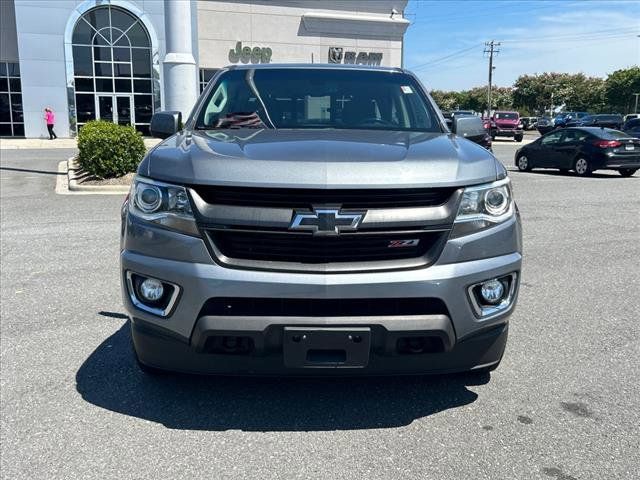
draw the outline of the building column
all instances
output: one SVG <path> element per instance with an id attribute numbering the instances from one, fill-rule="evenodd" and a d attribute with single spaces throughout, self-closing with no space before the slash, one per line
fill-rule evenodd
<path id="1" fill-rule="evenodd" d="M 164 110 L 181 111 L 184 120 L 190 113 L 198 97 L 197 68 L 193 54 L 192 35 L 192 2 L 188 0 L 177 1 L 173 0 L 164 0 L 165 35 L 166 39 L 166 53 L 163 64 L 164 80 Z"/>

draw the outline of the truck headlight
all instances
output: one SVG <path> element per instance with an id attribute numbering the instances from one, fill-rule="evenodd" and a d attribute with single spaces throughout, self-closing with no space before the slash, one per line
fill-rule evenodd
<path id="1" fill-rule="evenodd" d="M 132 185 L 129 200 L 129 213 L 143 220 L 171 229 L 192 235 L 199 235 L 199 234 L 186 189 L 182 186 L 170 184 L 153 180 L 140 176 L 136 176 Z"/>
<path id="2" fill-rule="evenodd" d="M 501 223 L 512 217 L 514 213 L 514 204 L 512 195 L 510 179 L 507 178 L 488 184 L 465 188 L 462 197 L 451 235 L 454 238 L 473 233 L 486 229 Z"/>

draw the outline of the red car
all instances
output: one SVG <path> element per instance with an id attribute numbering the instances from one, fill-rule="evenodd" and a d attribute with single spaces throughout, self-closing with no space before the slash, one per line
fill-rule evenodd
<path id="1" fill-rule="evenodd" d="M 492 140 L 497 136 L 508 137 L 513 137 L 518 142 L 522 141 L 523 137 L 523 126 L 520 120 L 519 113 L 511 111 L 496 111 L 490 120 L 490 129 Z"/>

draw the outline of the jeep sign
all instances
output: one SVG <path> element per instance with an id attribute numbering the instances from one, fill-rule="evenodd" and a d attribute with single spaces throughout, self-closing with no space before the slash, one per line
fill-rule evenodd
<path id="1" fill-rule="evenodd" d="M 242 42 L 238 41 L 236 45 L 235 49 L 230 49 L 228 57 L 231 63 L 270 63 L 272 52 L 271 48 L 267 47 L 254 47 L 252 48 L 247 46 L 243 47 Z"/>
<path id="2" fill-rule="evenodd" d="M 328 54 L 328 62 L 331 63 L 357 64 L 366 65 L 380 65 L 381 63 L 383 54 L 378 52 L 364 52 L 344 51 L 344 48 L 340 47 L 330 47 Z"/>

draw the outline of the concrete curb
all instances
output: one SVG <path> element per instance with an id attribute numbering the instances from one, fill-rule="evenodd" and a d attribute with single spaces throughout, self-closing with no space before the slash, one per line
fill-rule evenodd
<path id="1" fill-rule="evenodd" d="M 0 141 L 0 150 L 33 149 L 44 149 L 48 150 L 55 149 L 77 149 L 77 138 L 60 138 L 52 141 L 47 139 L 35 139 L 13 138 L 2 138 Z M 153 138 L 144 138 L 143 140 L 146 148 L 148 149 L 158 144 L 161 140 Z"/>
<path id="2" fill-rule="evenodd" d="M 102 186 L 96 185 L 82 185 L 77 182 L 76 173 L 78 168 L 75 162 L 75 157 L 70 157 L 67 161 L 61 161 L 58 165 L 58 171 L 62 175 L 58 175 L 55 189 L 56 193 L 64 195 L 68 194 L 101 195 L 126 195 L 130 189 L 130 185 L 106 185 Z"/>

